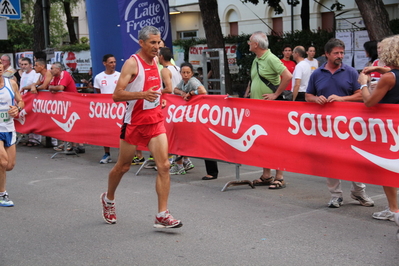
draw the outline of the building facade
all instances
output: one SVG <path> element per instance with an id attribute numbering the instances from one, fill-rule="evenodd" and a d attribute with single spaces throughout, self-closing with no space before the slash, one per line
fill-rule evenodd
<path id="1" fill-rule="evenodd" d="M 301 3 L 292 8 L 286 1 L 279 2 L 285 12 L 281 14 L 276 15 L 273 9 L 266 4 L 261 3 L 256 6 L 250 3 L 245 4 L 238 0 L 231 0 L 227 1 L 218 1 L 218 7 L 222 30 L 223 35 L 232 35 L 249 34 L 255 31 L 263 31 L 269 34 L 273 31 L 278 33 L 302 30 L 301 20 L 300 16 L 301 12 Z M 354 0 L 339 1 L 345 5 L 342 11 L 333 11 L 329 8 L 337 1 L 333 0 L 321 0 L 319 1 L 310 1 L 310 27 L 312 30 L 323 29 L 333 29 L 342 30 L 356 28 L 357 26 L 362 27 L 362 17 Z M 172 36 L 173 40 L 177 39 L 197 37 L 198 38 L 205 38 L 205 33 L 201 17 L 198 1 L 192 0 L 169 0 L 172 30 Z M 399 1 L 395 0 L 383 0 L 391 20 L 399 17 Z"/>

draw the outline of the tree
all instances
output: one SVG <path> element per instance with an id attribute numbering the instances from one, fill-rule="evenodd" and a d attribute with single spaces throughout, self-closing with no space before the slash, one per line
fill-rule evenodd
<path id="1" fill-rule="evenodd" d="M 70 44 L 75 44 L 79 41 L 76 34 L 74 25 L 74 21 L 71 14 L 72 10 L 71 5 L 75 5 L 79 0 L 56 0 L 54 1 L 59 1 L 62 3 L 66 17 L 66 24 L 68 29 L 68 33 L 70 41 Z"/>
<path id="2" fill-rule="evenodd" d="M 355 0 L 361 14 L 367 30 L 370 40 L 380 40 L 388 36 L 393 34 L 390 28 L 389 16 L 384 4 L 382 0 Z"/>
<path id="3" fill-rule="evenodd" d="M 223 36 L 220 24 L 220 19 L 218 13 L 218 7 L 217 0 L 199 0 L 199 5 L 203 21 L 208 48 L 223 48 L 224 50 L 225 45 Z M 230 94 L 232 93 L 231 79 L 228 65 L 227 56 L 224 52 L 224 66 L 225 80 L 226 92 Z M 211 60 L 212 70 L 214 77 L 219 73 L 219 63 L 215 60 Z"/>

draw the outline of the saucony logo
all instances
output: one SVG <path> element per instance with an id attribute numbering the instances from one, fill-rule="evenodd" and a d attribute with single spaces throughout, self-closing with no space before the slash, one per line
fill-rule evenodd
<path id="1" fill-rule="evenodd" d="M 75 112 L 73 112 L 70 117 L 67 121 L 68 122 L 63 123 L 58 121 L 52 117 L 51 118 L 58 126 L 66 132 L 70 132 L 72 130 L 73 126 L 78 119 L 80 119 L 79 115 Z"/>
<path id="2" fill-rule="evenodd" d="M 257 138 L 262 135 L 267 135 L 267 132 L 259 125 L 253 125 L 238 139 L 234 139 L 226 137 L 215 131 L 211 129 L 209 129 L 210 131 L 223 141 L 232 147 L 242 152 L 246 152 L 250 149 Z"/>
<path id="3" fill-rule="evenodd" d="M 375 155 L 356 147 L 352 145 L 351 144 L 351 148 L 359 154 L 371 162 L 375 164 L 380 167 L 393 172 L 395 173 L 399 173 L 399 159 L 389 159 L 385 158 Z"/>

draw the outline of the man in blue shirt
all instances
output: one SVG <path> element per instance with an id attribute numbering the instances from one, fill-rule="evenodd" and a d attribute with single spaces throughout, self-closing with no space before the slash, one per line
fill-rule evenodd
<path id="1" fill-rule="evenodd" d="M 327 60 L 323 65 L 314 71 L 309 80 L 306 95 L 306 101 L 317 103 L 321 105 L 336 101 L 346 102 L 351 101 L 353 102 L 362 101 L 360 86 L 358 82 L 358 72 L 352 67 L 342 63 L 344 57 L 345 45 L 341 40 L 333 38 L 328 41 L 325 46 L 325 53 Z M 331 208 L 338 208 L 342 205 L 343 199 L 340 179 L 327 178 L 327 185 L 331 195 L 331 199 L 327 205 Z M 374 206 L 374 202 L 365 192 L 365 184 L 357 182 L 352 182 L 351 193 L 351 198 L 358 201 L 361 205 L 369 207 Z"/>

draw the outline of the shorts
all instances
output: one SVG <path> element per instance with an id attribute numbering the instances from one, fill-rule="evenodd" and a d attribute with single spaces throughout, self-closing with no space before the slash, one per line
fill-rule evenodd
<path id="1" fill-rule="evenodd" d="M 164 125 L 164 120 L 154 124 L 142 125 L 132 125 L 124 123 L 121 129 L 121 133 L 120 138 L 132 145 L 141 146 L 147 147 L 151 139 L 163 133 L 166 133 L 166 129 Z"/>
<path id="2" fill-rule="evenodd" d="M 9 147 L 15 144 L 16 142 L 16 132 L 0 132 L 0 141 L 2 141 L 3 142 L 5 147 Z"/>

